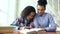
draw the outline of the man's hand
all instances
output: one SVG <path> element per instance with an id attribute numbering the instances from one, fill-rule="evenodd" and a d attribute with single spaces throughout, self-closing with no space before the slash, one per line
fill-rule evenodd
<path id="1" fill-rule="evenodd" d="M 40 29 L 44 30 L 46 29 L 39 26 L 35 28 L 40 28 Z"/>

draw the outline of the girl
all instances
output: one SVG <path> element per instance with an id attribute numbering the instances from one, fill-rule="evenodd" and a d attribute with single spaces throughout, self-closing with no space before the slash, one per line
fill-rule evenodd
<path id="1" fill-rule="evenodd" d="M 28 6 L 22 11 L 21 16 L 22 17 L 18 17 L 11 25 L 15 26 L 19 26 L 18 30 L 19 29 L 21 28 L 19 27 L 24 27 L 25 25 L 25 28 L 28 28 L 26 29 L 31 28 L 32 28 L 31 24 L 32 26 L 32 22 L 36 12 L 35 13 L 35 8 L 31 6 Z"/>

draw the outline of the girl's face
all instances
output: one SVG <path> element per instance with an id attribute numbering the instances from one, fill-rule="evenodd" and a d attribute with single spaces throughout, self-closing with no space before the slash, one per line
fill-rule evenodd
<path id="1" fill-rule="evenodd" d="M 27 20 L 30 20 L 34 17 L 35 13 L 36 12 L 32 12 L 27 16 Z"/>

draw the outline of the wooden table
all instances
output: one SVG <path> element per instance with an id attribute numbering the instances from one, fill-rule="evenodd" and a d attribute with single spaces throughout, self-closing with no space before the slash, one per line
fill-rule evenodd
<path id="1" fill-rule="evenodd" d="M 15 31 L 14 32 L 14 33 L 13 32 L 9 33 L 0 33 L 1 34 L 22 34 L 18 31 L 19 30 Z M 57 32 L 46 32 L 46 34 L 60 34 L 60 31 L 55 31 Z"/>
<path id="2" fill-rule="evenodd" d="M 46 32 L 46 34 L 60 34 L 60 31 L 55 31 L 57 32 Z"/>

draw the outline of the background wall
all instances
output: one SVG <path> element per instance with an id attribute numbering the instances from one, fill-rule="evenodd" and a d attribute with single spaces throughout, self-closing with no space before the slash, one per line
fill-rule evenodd
<path id="1" fill-rule="evenodd" d="M 48 2 L 47 6 L 46 7 L 46 12 L 51 14 L 52 15 L 54 19 L 56 24 L 60 26 L 60 0 L 47 0 Z M 34 6 L 37 11 L 37 1 L 39 0 L 24 0 L 26 1 L 22 0 L 19 0 L 19 4 L 18 15 L 19 16 L 21 12 L 25 7 L 29 5 Z"/>
<path id="2" fill-rule="evenodd" d="M 49 8 L 50 10 L 49 9 L 50 15 L 51 13 L 54 18 L 56 24 L 60 26 L 60 0 L 48 0 L 48 6 L 51 6 L 46 8 Z"/>
<path id="3" fill-rule="evenodd" d="M 0 25 L 10 25 L 19 15 L 20 17 L 21 12 L 26 6 L 30 5 L 35 7 L 35 8 L 37 12 L 37 0 L 0 0 Z M 48 2 L 46 9 L 46 12 L 50 13 L 53 17 L 55 21 L 55 23 L 59 25 L 60 27 L 60 0 L 47 0 Z"/>
<path id="4" fill-rule="evenodd" d="M 13 21 L 15 18 L 16 6 L 16 0 L 0 0 L 0 25 L 10 25 Z"/>

